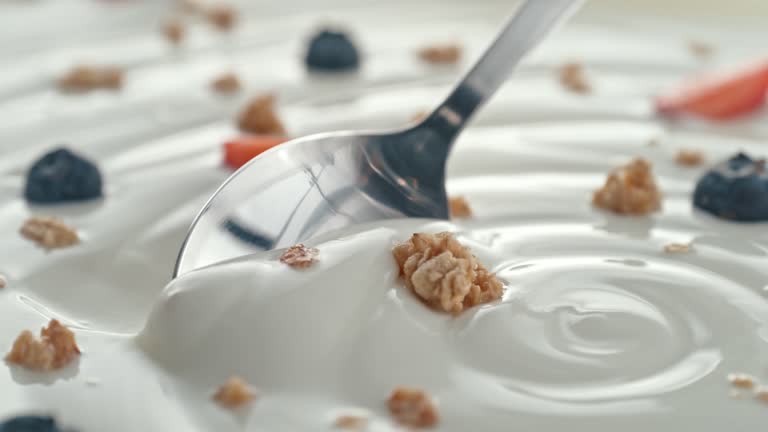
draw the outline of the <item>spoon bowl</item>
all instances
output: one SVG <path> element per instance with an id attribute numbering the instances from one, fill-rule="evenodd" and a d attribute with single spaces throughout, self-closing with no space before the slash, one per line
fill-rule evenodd
<path id="1" fill-rule="evenodd" d="M 287 142 L 260 155 L 242 167 L 221 185 L 196 217 L 181 248 L 174 272 L 174 277 L 194 269 L 251 253 L 294 245 L 321 233 L 365 222 L 404 217 L 448 218 L 449 214 L 445 185 L 445 166 L 453 142 L 475 112 L 504 82 L 515 65 L 563 19 L 576 9 L 582 0 L 528 0 L 521 5 L 496 39 L 443 103 L 422 121 L 408 128 L 381 132 L 337 132 L 312 135 Z"/>

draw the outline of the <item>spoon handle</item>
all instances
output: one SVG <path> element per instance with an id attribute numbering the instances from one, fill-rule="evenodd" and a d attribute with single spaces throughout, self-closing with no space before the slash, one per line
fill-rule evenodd
<path id="1" fill-rule="evenodd" d="M 425 121 L 424 125 L 437 131 L 451 142 L 463 128 L 478 108 L 489 99 L 506 80 L 518 62 L 563 20 L 577 9 L 583 0 L 526 0 L 506 24 L 495 40 L 444 101 Z"/>

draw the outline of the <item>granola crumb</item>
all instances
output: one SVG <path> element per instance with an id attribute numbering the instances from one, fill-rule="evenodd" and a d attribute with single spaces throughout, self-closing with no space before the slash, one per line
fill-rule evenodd
<path id="1" fill-rule="evenodd" d="M 180 20 L 176 19 L 172 19 L 167 21 L 163 24 L 162 31 L 167 40 L 176 45 L 180 44 L 183 39 L 185 35 L 185 28 L 183 24 Z"/>
<path id="2" fill-rule="evenodd" d="M 394 247 L 392 251 L 406 285 L 410 289 L 427 304 L 436 309 L 452 313 L 458 313 L 467 308 L 499 299 L 503 289 L 501 282 L 481 264 L 477 260 L 466 247 L 462 246 L 449 231 L 436 234 L 415 233 L 409 240 Z"/>
<path id="3" fill-rule="evenodd" d="M 651 171 L 651 164 L 644 159 L 638 158 L 626 165 L 613 170 L 609 175 L 603 187 L 594 192 L 592 202 L 594 206 L 620 214 L 642 215 L 656 211 L 661 208 L 661 194 L 657 187 Z"/>
<path id="4" fill-rule="evenodd" d="M 225 5 L 217 5 L 209 8 L 205 13 L 207 20 L 220 31 L 230 31 L 234 26 L 236 21 L 237 15 L 236 11 L 231 6 Z"/>
<path id="5" fill-rule="evenodd" d="M 674 243 L 670 243 L 665 245 L 663 249 L 665 253 L 685 253 L 690 252 L 692 248 L 690 244 Z"/>
<path id="6" fill-rule="evenodd" d="M 217 391 L 212 398 L 223 406 L 231 409 L 236 408 L 252 401 L 256 396 L 253 390 L 240 378 L 232 375 Z"/>
<path id="7" fill-rule="evenodd" d="M 41 371 L 49 371 L 59 369 L 65 366 L 81 353 L 76 343 L 74 333 L 64 326 L 58 320 L 52 319 L 47 326 L 41 329 L 40 338 L 36 338 L 32 332 L 27 330 L 22 331 L 15 341 L 11 350 L 5 358 L 7 362 L 32 370 Z"/>
<path id="8" fill-rule="evenodd" d="M 258 134 L 285 135 L 285 130 L 274 109 L 275 96 L 269 95 L 261 95 L 253 99 L 245 108 L 238 117 L 238 126 L 243 131 Z"/>
<path id="9" fill-rule="evenodd" d="M 2 289 L 6 287 L 7 285 L 7 281 L 6 277 L 2 274 L 0 274 L 0 289 Z"/>
<path id="10" fill-rule="evenodd" d="M 46 249 L 51 249 L 67 247 L 79 243 L 79 238 L 76 231 L 59 220 L 51 217 L 30 217 L 23 225 L 20 230 L 22 236 L 36 243 L 40 246 Z"/>
<path id="11" fill-rule="evenodd" d="M 235 93 L 241 89 L 241 84 L 239 78 L 235 74 L 231 72 L 227 72 L 214 79 L 211 83 L 211 88 L 215 91 L 221 93 Z"/>
<path id="12" fill-rule="evenodd" d="M 435 426 L 439 420 L 437 409 L 433 402 L 427 393 L 420 389 L 401 387 L 397 387 L 390 395 L 388 401 L 388 407 L 391 414 L 398 423 L 407 427 L 422 428 Z"/>
<path id="13" fill-rule="evenodd" d="M 759 387 L 755 389 L 754 394 L 755 398 L 759 400 L 764 402 L 768 402 L 768 387 L 766 386 L 759 386 Z"/>
<path id="14" fill-rule="evenodd" d="M 680 149 L 677 153 L 675 157 L 675 161 L 678 165 L 692 167 L 701 165 L 705 160 L 704 155 L 701 151 L 685 149 Z"/>
<path id="15" fill-rule="evenodd" d="M 573 92 L 581 94 L 589 93 L 591 90 L 591 86 L 586 78 L 582 65 L 578 63 L 572 62 L 561 66 L 559 74 L 560 81 L 564 88 Z"/>
<path id="16" fill-rule="evenodd" d="M 449 197 L 449 205 L 450 215 L 455 218 L 470 218 L 473 214 L 468 202 L 463 196 L 457 196 L 455 197 Z"/>
<path id="17" fill-rule="evenodd" d="M 732 373 L 727 376 L 728 381 L 730 382 L 732 386 L 743 389 L 753 389 L 757 384 L 757 380 L 753 377 L 747 374 L 739 373 Z"/>
<path id="18" fill-rule="evenodd" d="M 695 56 L 701 59 L 705 59 L 710 57 L 714 52 L 714 46 L 708 43 L 700 41 L 692 40 L 688 42 L 688 48 L 691 53 Z"/>
<path id="19" fill-rule="evenodd" d="M 99 89 L 109 89 L 114 90 L 119 89 L 122 85 L 122 72 L 119 68 L 111 66 L 97 66 L 79 65 L 74 67 L 58 81 L 58 86 L 60 90 L 68 92 L 81 92 Z"/>
<path id="20" fill-rule="evenodd" d="M 319 252 L 317 248 L 309 248 L 302 244 L 298 244 L 290 247 L 280 256 L 280 261 L 292 267 L 301 268 L 306 268 L 314 264 L 317 260 L 316 258 Z"/>
<path id="21" fill-rule="evenodd" d="M 419 58 L 424 61 L 431 64 L 456 64 L 461 59 L 462 53 L 462 47 L 456 43 L 448 43 L 444 44 L 436 44 L 424 47 L 418 51 Z"/>
<path id="22" fill-rule="evenodd" d="M 341 415 L 336 418 L 334 423 L 334 427 L 339 429 L 356 430 L 362 430 L 367 426 L 368 420 L 366 417 L 358 415 Z"/>

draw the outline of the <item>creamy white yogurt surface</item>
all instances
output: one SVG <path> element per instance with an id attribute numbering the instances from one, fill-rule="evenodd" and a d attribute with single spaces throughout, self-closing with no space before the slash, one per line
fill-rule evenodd
<path id="1" fill-rule="evenodd" d="M 741 149 L 764 156 L 768 127 L 765 114 L 728 124 L 664 123 L 654 116 L 650 96 L 689 73 L 761 54 L 760 29 L 744 24 L 712 28 L 602 11 L 598 4 L 544 44 L 461 137 L 449 165 L 449 191 L 467 196 L 476 217 L 456 223 L 419 220 L 392 221 L 308 242 L 321 249 L 318 266 L 299 272 L 278 263 L 273 253 L 192 273 L 166 287 L 180 242 L 196 210 L 230 172 L 221 165 L 220 143 L 235 135 L 231 118 L 251 95 L 275 90 L 285 123 L 293 135 L 329 130 L 397 126 L 440 99 L 460 70 L 421 65 L 412 52 L 426 42 L 455 39 L 465 42 L 469 62 L 490 38 L 509 6 L 496 2 L 415 7 L 405 16 L 395 7 L 343 5 L 324 14 L 288 5 L 278 13 L 251 3 L 233 35 L 218 34 L 190 19 L 189 39 L 176 51 L 156 31 L 168 7 L 162 2 L 14 2 L 1 5 L 0 24 L 16 37 L 0 41 L 0 271 L 9 281 L 0 292 L 0 349 L 7 351 L 20 330 L 37 329 L 56 317 L 75 331 L 84 355 L 59 373 L 42 374 L 0 364 L 0 418 L 27 413 L 53 413 L 61 424 L 84 431 L 329 431 L 337 414 L 361 413 L 371 417 L 370 431 L 396 430 L 386 411 L 385 397 L 397 385 L 423 386 L 438 402 L 441 431 L 536 431 L 760 430 L 768 419 L 768 406 L 745 393 L 733 399 L 726 374 L 745 371 L 768 383 L 768 304 L 766 300 L 768 239 L 764 224 L 743 225 L 720 221 L 690 208 L 690 193 L 703 168 L 679 168 L 672 159 L 679 148 L 700 149 L 713 162 Z M 506 284 L 503 299 L 453 317 L 429 310 L 398 282 L 390 247 L 413 232 L 451 230 Z M 92 203 L 51 207 L 29 206 L 21 197 L 25 169 L 37 156 L 63 142 L 100 163 L 106 182 L 106 198 Z M 647 217 L 622 217 L 594 210 L 588 202 L 608 171 L 638 155 L 651 160 L 664 196 L 663 211 Z M 350 25 L 366 55 L 358 76 L 316 78 L 304 74 L 300 59 L 304 37 L 321 21 L 322 16 Z M 61 96 L 50 83 L 79 61 L 127 66 L 123 91 Z M 78 229 L 84 242 L 74 247 L 46 252 L 20 237 L 17 230 L 29 215 L 56 215 Z M 242 376 L 261 392 L 250 408 L 232 413 L 211 402 L 210 395 L 231 373 Z M 562 90 L 556 78 L 557 65 L 574 59 L 584 63 L 595 92 L 581 97 Z M 210 94 L 208 80 L 228 69 L 239 73 L 247 89 L 231 99 Z M 697 59 L 685 47 L 689 37 L 714 42 L 717 51 L 710 61 Z M 661 250 L 668 243 L 692 243 L 691 253 L 669 255 Z"/>

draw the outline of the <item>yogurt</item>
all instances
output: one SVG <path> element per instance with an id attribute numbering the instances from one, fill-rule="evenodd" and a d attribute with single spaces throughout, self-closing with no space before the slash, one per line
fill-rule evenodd
<path id="1" fill-rule="evenodd" d="M 7 350 L 18 333 L 57 318 L 75 331 L 83 353 L 79 361 L 56 373 L 41 374 L 4 366 L 0 370 L 0 418 L 30 412 L 55 414 L 60 424 L 84 431 L 187 430 L 330 431 L 336 415 L 357 413 L 371 417 L 370 431 L 396 430 L 386 411 L 385 398 L 396 385 L 421 386 L 436 399 L 441 417 L 439 431 L 540 431 L 755 430 L 765 423 L 768 407 L 745 392 L 733 399 L 726 374 L 744 371 L 766 382 L 766 301 L 768 236 L 763 225 L 722 222 L 692 209 L 689 197 L 702 168 L 682 168 L 672 160 L 678 148 L 696 148 L 714 162 L 740 149 L 763 155 L 768 131 L 765 115 L 717 127 L 693 122 L 665 124 L 652 114 L 649 96 L 686 74 L 751 55 L 749 28 L 717 33 L 636 17 L 617 27 L 615 15 L 587 14 L 547 42 L 519 71 L 458 142 L 449 165 L 449 192 L 466 196 L 477 216 L 464 222 L 400 220 L 356 228 L 307 242 L 321 249 L 317 266 L 300 272 L 280 264 L 272 252 L 193 272 L 166 287 L 181 240 L 196 211 L 230 172 L 221 166 L 219 144 L 233 135 L 232 116 L 252 93 L 277 89 L 284 121 L 293 134 L 399 125 L 443 96 L 458 70 L 426 67 L 411 54 L 420 44 L 459 36 L 473 58 L 491 36 L 508 6 L 489 3 L 419 10 L 397 18 L 402 30 L 394 34 L 380 25 L 389 8 L 343 9 L 334 16 L 356 29 L 367 58 L 358 77 L 305 77 L 298 59 L 303 40 L 316 23 L 316 15 L 292 11 L 278 20 L 252 12 L 233 35 L 223 37 L 195 26 L 181 51 L 169 47 L 151 20 L 163 11 L 164 3 L 94 6 L 91 2 L 13 6 L 0 20 L 18 36 L 40 31 L 23 54 L 8 44 L 0 47 L 3 58 L 13 58 L 0 83 L 0 227 L 0 270 L 9 282 L 0 292 L 0 342 Z M 418 231 L 453 231 L 505 283 L 504 299 L 451 317 L 426 308 L 398 280 L 390 246 Z M 99 162 L 106 182 L 105 200 L 78 205 L 32 208 L 20 198 L 25 166 L 61 140 Z M 638 155 L 652 161 L 664 198 L 662 211 L 647 217 L 621 217 L 597 211 L 588 202 L 608 171 Z M 119 94 L 59 95 L 49 84 L 75 60 L 127 65 L 126 86 Z M 81 245 L 47 253 L 20 237 L 16 229 L 32 214 L 58 216 L 81 232 Z M 213 403 L 210 395 L 232 374 L 240 375 L 261 392 L 249 409 L 230 412 Z M 571 59 L 583 62 L 595 92 L 582 97 L 563 90 L 557 81 L 556 66 Z M 240 97 L 222 98 L 208 92 L 208 80 L 226 69 L 238 72 L 247 87 Z M 692 35 L 719 41 L 717 55 L 705 63 L 686 52 L 686 39 Z M 668 243 L 691 243 L 693 251 L 679 255 L 662 252 Z M 87 34 L 65 18 L 88 17 L 94 24 Z M 55 29 L 61 34 L 55 47 L 37 41 L 50 41 Z M 303 30 L 286 39 L 285 27 Z M 269 58 L 269 68 L 251 68 Z"/>

